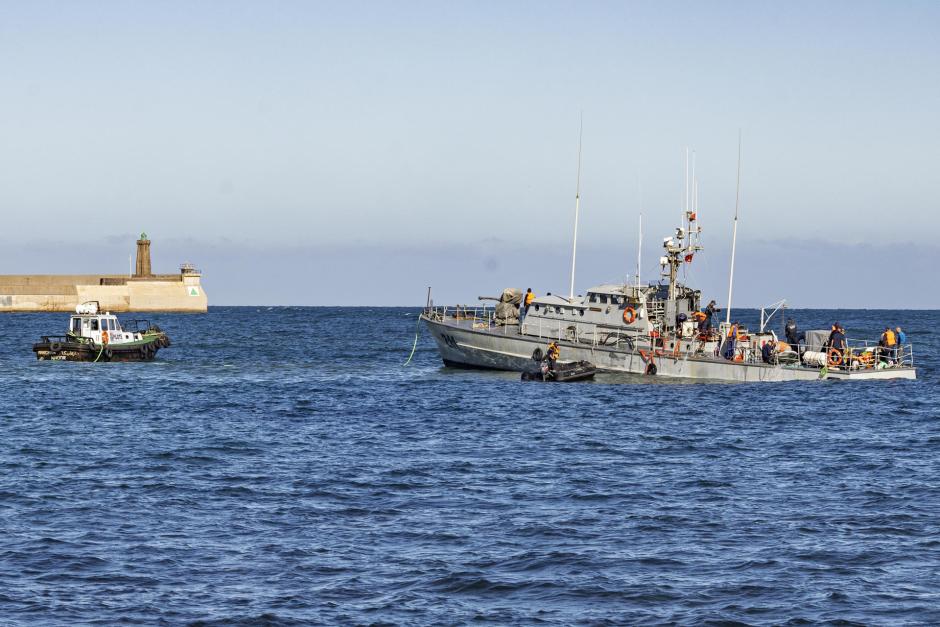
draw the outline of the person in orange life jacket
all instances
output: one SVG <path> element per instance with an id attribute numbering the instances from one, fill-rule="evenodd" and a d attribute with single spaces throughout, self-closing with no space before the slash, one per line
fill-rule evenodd
<path id="1" fill-rule="evenodd" d="M 546 356 L 547 361 L 548 359 L 549 370 L 554 371 L 556 363 L 560 355 L 560 350 L 556 342 L 552 341 L 549 345 L 547 349 Z"/>
<path id="2" fill-rule="evenodd" d="M 534 299 L 535 295 L 529 287 L 524 295 L 523 294 L 522 301 L 520 307 L 520 325 L 524 320 L 524 319 L 528 312 L 529 307 L 531 303 Z"/>
<path id="3" fill-rule="evenodd" d="M 723 354 L 724 358 L 729 360 L 733 360 L 735 355 L 735 348 L 738 332 L 739 323 L 735 322 L 731 326 L 726 337 Z"/>
<path id="4" fill-rule="evenodd" d="M 885 327 L 884 331 L 879 342 L 879 346 L 883 347 L 883 353 L 890 364 L 893 361 L 896 355 L 897 343 L 897 338 L 894 332 L 889 327 Z"/>

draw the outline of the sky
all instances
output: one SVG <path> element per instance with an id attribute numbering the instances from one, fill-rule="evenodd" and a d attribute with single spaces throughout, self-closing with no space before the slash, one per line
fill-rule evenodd
<path id="1" fill-rule="evenodd" d="M 827 3 L 429 2 L 101 2 L 0 2 L 0 208 L 0 273 L 123 272 L 140 230 L 152 238 L 155 271 L 172 271 L 184 260 L 201 267 L 210 304 L 373 305 L 423 304 L 429 284 L 437 302 L 467 302 L 510 286 L 565 293 L 569 279 L 580 118 L 583 126 L 577 291 L 636 273 L 638 215 L 644 213 L 643 279 L 658 280 L 658 246 L 680 219 L 687 146 L 695 151 L 704 252 L 697 256 L 686 277 L 710 298 L 726 299 L 739 129 L 744 136 L 735 301 L 753 307 L 785 297 L 796 307 L 940 307 L 931 268 L 940 260 L 937 159 L 940 142 L 940 4 L 935 2 Z"/>

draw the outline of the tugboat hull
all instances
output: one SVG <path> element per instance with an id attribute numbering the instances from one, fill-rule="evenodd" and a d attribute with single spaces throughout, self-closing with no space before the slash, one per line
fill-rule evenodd
<path id="1" fill-rule="evenodd" d="M 138 342 L 101 345 L 71 341 L 59 341 L 54 338 L 46 338 L 32 346 L 38 360 L 62 361 L 99 362 L 135 362 L 152 361 L 160 349 L 170 345 L 169 339 L 164 336 Z"/>

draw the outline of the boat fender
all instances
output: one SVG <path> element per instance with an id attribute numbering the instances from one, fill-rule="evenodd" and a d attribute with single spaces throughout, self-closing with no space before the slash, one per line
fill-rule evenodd
<path id="1" fill-rule="evenodd" d="M 635 309 L 631 307 L 627 307 L 624 311 L 623 315 L 623 319 L 624 323 L 628 324 L 632 324 L 636 319 L 636 314 Z"/>
<path id="2" fill-rule="evenodd" d="M 832 366 L 837 366 L 841 365 L 842 361 L 842 356 L 840 351 L 835 348 L 831 348 L 828 353 L 828 364 Z"/>
<path id="3" fill-rule="evenodd" d="M 113 357 L 113 352 L 111 348 L 105 348 L 103 351 L 103 355 L 109 360 Z"/>
<path id="4" fill-rule="evenodd" d="M 655 363 L 650 362 L 647 366 L 645 372 L 648 375 L 656 375 L 657 373 L 657 368 L 655 364 Z"/>
<path id="5" fill-rule="evenodd" d="M 60 351 L 62 347 L 61 343 L 57 342 L 52 342 L 49 346 L 49 350 L 52 352 L 58 352 Z"/>
<path id="6" fill-rule="evenodd" d="M 542 348 L 537 348 L 533 351 L 532 356 L 532 360 L 540 362 L 543 358 L 543 353 L 541 349 Z"/>

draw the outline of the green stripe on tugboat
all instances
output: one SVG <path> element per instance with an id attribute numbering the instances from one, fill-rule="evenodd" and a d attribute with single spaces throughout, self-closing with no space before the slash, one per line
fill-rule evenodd
<path id="1" fill-rule="evenodd" d="M 145 320 L 131 320 L 122 325 L 111 312 L 100 313 L 98 301 L 89 301 L 76 306 L 76 314 L 71 317 L 68 330 L 64 336 L 42 336 L 41 341 L 32 346 L 38 360 L 63 361 L 152 361 L 160 349 L 171 346 L 170 338 L 158 327 Z"/>

